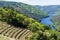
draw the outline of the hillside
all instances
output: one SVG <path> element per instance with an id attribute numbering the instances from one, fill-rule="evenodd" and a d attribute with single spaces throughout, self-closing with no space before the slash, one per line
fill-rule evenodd
<path id="1" fill-rule="evenodd" d="M 60 13 L 56 13 L 55 16 L 54 15 L 51 19 L 54 23 L 54 25 L 57 29 L 58 30 L 60 31 Z"/>
<path id="2" fill-rule="evenodd" d="M 30 33 L 30 31 L 26 29 L 21 28 L 10 25 L 5 22 L 0 21 L 0 35 L 3 35 L 11 38 L 17 40 L 24 40 L 26 36 L 28 36 Z M 7 39 L 9 38 L 5 39 L 5 40 L 9 40 Z"/>
<path id="3" fill-rule="evenodd" d="M 18 2 L 20 3 L 14 2 L 4 1 L 0 1 L 0 6 L 3 7 L 3 6 L 6 7 L 13 7 L 14 9 L 15 10 L 24 14 L 29 17 L 33 18 L 39 21 L 39 19 L 45 17 L 49 15 L 43 11 L 32 6 L 24 3 Z"/>
<path id="4" fill-rule="evenodd" d="M 52 18 L 52 20 L 53 22 L 56 21 L 57 23 L 60 22 L 59 20 L 60 20 L 59 18 L 60 18 L 60 16 L 58 15 L 56 13 L 58 13 L 59 14 L 60 13 L 59 11 L 60 9 L 59 9 L 60 6 L 59 7 L 55 7 L 55 6 L 53 7 L 50 6 L 45 9 L 45 6 L 43 8 L 39 9 L 41 7 L 37 8 L 35 6 L 28 5 L 29 4 L 21 3 L 21 2 L 9 2 L 9 1 L 0 1 L 0 40 L 60 40 L 60 32 L 56 30 L 53 30 L 50 28 L 50 25 L 45 25 L 40 22 L 39 22 L 40 19 L 43 18 L 47 17 L 47 16 L 49 17 L 47 13 L 53 13 L 54 12 L 55 13 L 55 16 L 54 16 L 55 18 Z M 55 8 L 59 8 L 55 10 Z M 58 21 L 56 19 L 58 19 Z M 59 26 L 58 28 L 60 28 Z M 52 12 L 52 11 L 54 11 Z M 57 18 L 55 19 L 55 18 Z M 51 8 L 50 7 L 51 7 Z M 44 8 L 44 9 L 43 9 Z M 55 16 L 56 16 L 56 17 Z M 58 17 L 57 17 L 58 16 Z M 38 20 L 38 21 L 37 21 Z M 46 21 L 47 22 L 47 21 Z M 56 25 L 56 24 L 55 24 Z M 60 25 L 59 25 L 60 26 Z M 59 30 L 59 29 L 58 30 Z"/>
<path id="5" fill-rule="evenodd" d="M 14 38 L 10 38 L 2 35 L 0 35 L 0 40 L 16 40 Z"/>
<path id="6" fill-rule="evenodd" d="M 15 11 L 14 10 L 13 8 L 10 8 L 0 7 L 0 35 L 2 35 L 6 36 L 10 38 L 16 38 L 18 40 L 18 39 L 21 40 L 19 39 L 24 40 L 56 40 L 54 39 L 59 40 L 60 40 L 60 32 L 59 32 L 55 30 L 51 30 L 49 26 L 41 24 L 41 23 L 33 19 L 28 17 L 25 15 L 21 13 L 19 13 Z M 30 35 L 28 35 L 29 33 Z M 32 34 L 30 34 L 30 33 L 31 33 Z M 12 9 L 13 9 L 13 10 L 12 10 Z"/>
<path id="7" fill-rule="evenodd" d="M 42 6 L 36 5 L 35 7 L 42 10 L 47 12 L 49 14 L 50 20 L 53 20 L 51 21 L 53 25 L 54 25 L 56 29 L 60 31 L 60 5 L 54 5 Z M 48 23 L 49 23 L 49 22 L 48 21 Z"/>
<path id="8" fill-rule="evenodd" d="M 60 12 L 60 5 L 54 5 L 42 6 L 36 5 L 35 7 L 42 10 L 47 12 L 48 13 L 53 13 L 51 14 L 58 12 Z"/>

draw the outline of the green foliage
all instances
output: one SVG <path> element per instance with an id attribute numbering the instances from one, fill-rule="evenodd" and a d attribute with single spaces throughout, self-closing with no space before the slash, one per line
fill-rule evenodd
<path id="1" fill-rule="evenodd" d="M 26 28 L 32 31 L 32 32 L 31 36 L 27 37 L 27 39 L 25 40 L 58 40 L 56 39 L 60 40 L 60 32 L 55 31 L 50 29 L 49 26 L 44 25 L 31 18 L 28 17 L 23 14 L 19 13 L 15 11 L 14 12 L 14 8 L 12 11 L 12 8 L 0 8 L 0 20 L 3 21 L 4 21 L 10 24 L 16 26 L 20 26 L 18 27 L 22 26 L 22 28 Z"/>
<path id="2" fill-rule="evenodd" d="M 60 40 L 60 32 L 59 32 L 52 30 L 45 30 L 44 32 L 40 30 L 39 32 L 36 32 L 31 35 L 33 36 L 28 37 L 28 39 L 26 40 Z"/>
<path id="3" fill-rule="evenodd" d="M 57 30 L 60 31 L 60 14 L 58 13 L 56 13 L 55 16 L 53 16 L 51 20 L 54 22 L 54 25 Z"/>
<path id="4" fill-rule="evenodd" d="M 0 2 L 0 6 L 3 7 L 4 6 L 10 8 L 8 7 L 13 7 L 14 9 L 15 10 L 19 12 L 24 14 L 29 17 L 34 18 L 34 19 L 39 21 L 41 17 L 42 18 L 47 16 L 49 15 L 45 12 L 34 7 L 30 5 L 26 4 L 19 2 L 21 3 L 13 2 L 1 1 Z"/>
<path id="5" fill-rule="evenodd" d="M 42 26 L 43 25 L 37 22 L 32 22 L 34 23 L 30 23 L 28 26 L 28 30 L 29 29 L 34 32 L 41 30 L 44 30 L 44 27 Z"/>

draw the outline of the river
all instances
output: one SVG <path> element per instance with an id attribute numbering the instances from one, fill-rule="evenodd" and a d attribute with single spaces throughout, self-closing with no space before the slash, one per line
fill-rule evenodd
<path id="1" fill-rule="evenodd" d="M 49 16 L 41 19 L 41 23 L 46 25 L 50 25 L 51 29 L 55 30 L 56 29 L 53 25 L 53 21 L 52 23 L 51 19 L 54 15 L 54 13 L 50 13 L 48 14 Z"/>

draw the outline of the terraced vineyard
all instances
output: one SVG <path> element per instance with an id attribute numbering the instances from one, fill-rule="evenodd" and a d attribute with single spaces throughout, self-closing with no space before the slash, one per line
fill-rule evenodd
<path id="1" fill-rule="evenodd" d="M 11 25 L 10 25 L 5 22 L 0 21 L 0 35 L 6 36 L 11 38 L 15 38 L 17 40 L 25 40 L 25 39 L 30 33 L 30 31 L 26 29 L 23 28 L 15 27 Z"/>
<path id="2" fill-rule="evenodd" d="M 0 36 L 0 40 L 15 40 L 15 38 L 11 38 L 1 35 Z"/>

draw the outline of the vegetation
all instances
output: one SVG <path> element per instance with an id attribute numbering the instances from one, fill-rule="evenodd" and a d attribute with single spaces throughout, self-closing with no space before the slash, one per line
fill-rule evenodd
<path id="1" fill-rule="evenodd" d="M 35 7 L 48 13 L 49 14 L 55 14 L 55 12 L 60 12 L 60 5 L 53 5 L 43 6 L 35 5 Z"/>
<path id="2" fill-rule="evenodd" d="M 15 10 L 19 12 L 24 14 L 29 17 L 34 18 L 34 19 L 39 21 L 39 19 L 45 17 L 49 15 L 45 12 L 43 12 L 43 11 L 36 8 L 30 5 L 26 4 L 19 2 L 21 3 L 13 2 L 0 1 L 0 6 L 3 7 L 3 6 L 8 7 L 13 7 L 14 9 Z"/>
<path id="3" fill-rule="evenodd" d="M 11 8 L 7 8 L 3 7 L 5 8 L 0 8 L 0 20 L 3 21 L 4 21 L 10 24 L 15 26 L 24 28 L 29 29 L 32 33 L 32 34 L 24 39 L 29 40 L 60 40 L 60 32 L 54 31 L 56 30 L 51 30 L 49 26 L 44 25 L 31 18 L 28 17 L 21 13 L 19 13 L 13 10 L 15 9 Z M 18 38 L 20 34 L 16 37 Z"/>
<path id="4" fill-rule="evenodd" d="M 0 40 L 12 40 L 10 38 L 0 35 Z"/>
<path id="5" fill-rule="evenodd" d="M 54 22 L 54 25 L 57 30 L 60 31 L 60 14 L 58 13 L 56 13 L 55 16 L 53 16 L 51 20 Z"/>
<path id="6" fill-rule="evenodd" d="M 9 37 L 13 39 L 10 39 L 13 40 L 14 39 L 15 40 L 15 39 L 18 40 L 18 39 L 21 40 L 28 36 L 28 34 L 29 36 L 31 32 L 29 32 L 31 31 L 23 28 L 16 27 L 12 25 L 10 25 L 5 22 L 0 21 L 0 35 L 3 35 L 8 37 L 9 39 Z M 6 39 L 4 40 L 9 40 L 4 37 L 4 39 L 2 39 L 3 37 L 0 38 L 2 40 Z"/>

